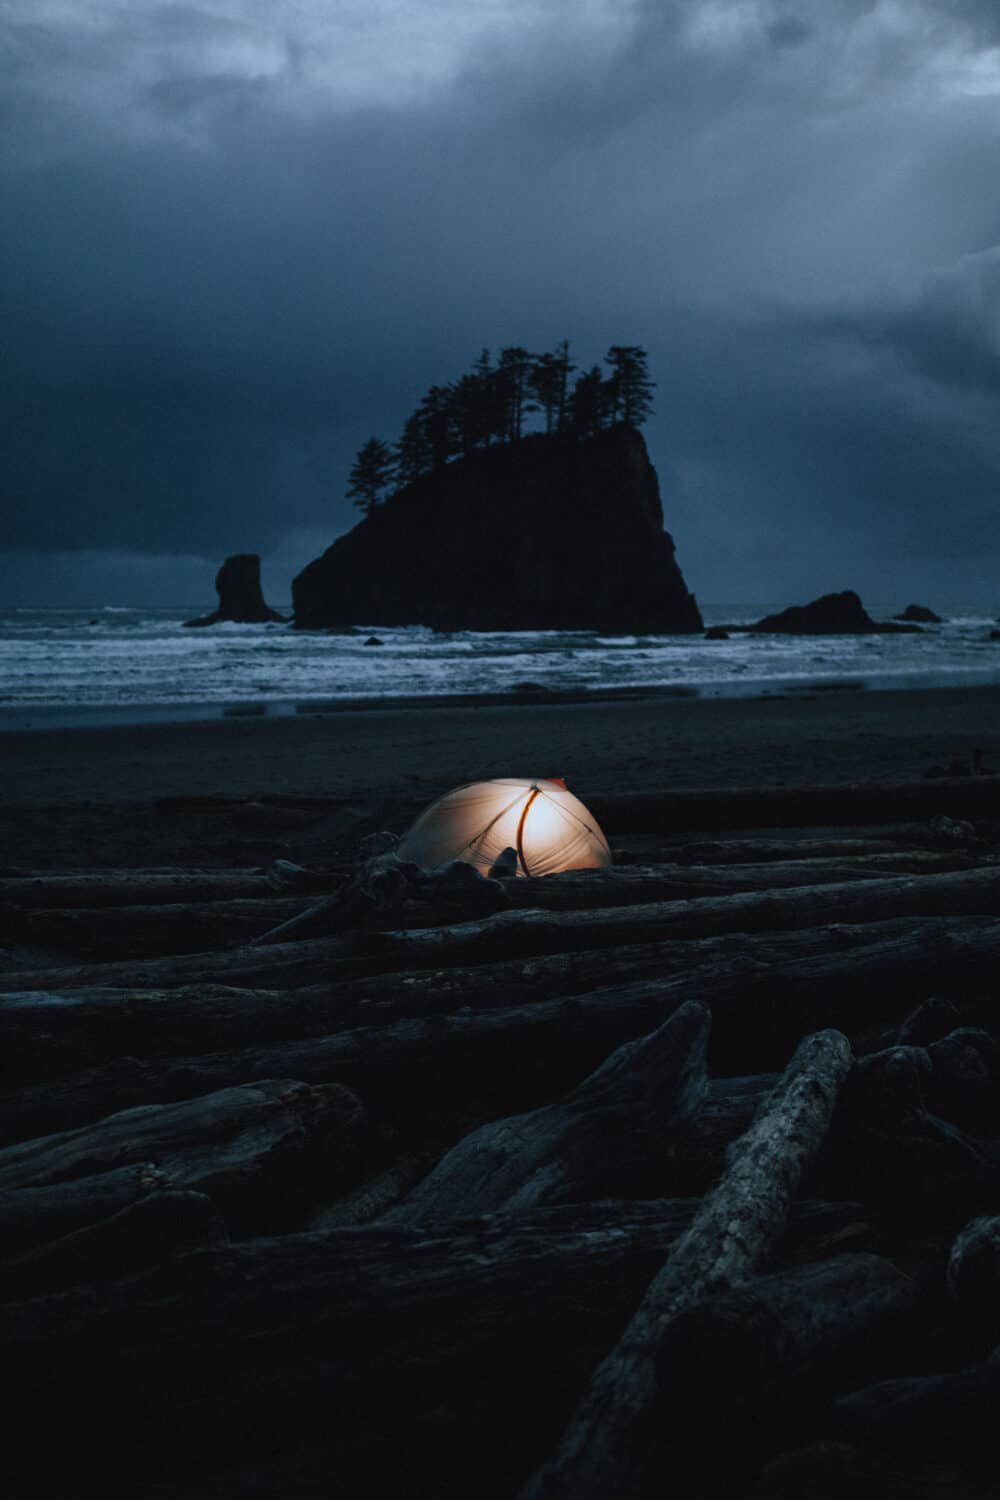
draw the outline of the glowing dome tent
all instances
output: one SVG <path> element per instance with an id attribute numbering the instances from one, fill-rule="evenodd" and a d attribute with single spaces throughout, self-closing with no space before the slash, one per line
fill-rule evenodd
<path id="1" fill-rule="evenodd" d="M 505 849 L 517 850 L 517 875 L 543 876 L 571 869 L 600 868 L 612 863 L 607 839 L 586 807 L 558 780 L 508 778 L 463 785 L 447 793 L 422 813 L 400 843 L 399 857 L 427 869 L 459 859 L 487 875 Z"/>

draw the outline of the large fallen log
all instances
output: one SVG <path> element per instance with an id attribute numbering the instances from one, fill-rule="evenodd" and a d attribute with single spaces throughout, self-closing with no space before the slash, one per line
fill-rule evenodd
<path id="1" fill-rule="evenodd" d="M 5 1300 L 15 1300 L 128 1275 L 186 1250 L 226 1242 L 227 1232 L 221 1214 L 212 1199 L 200 1192 L 169 1190 L 146 1195 L 107 1218 L 99 1219 L 54 1241 L 46 1242 L 0 1266 L 0 1295 Z"/>
<path id="2" fill-rule="evenodd" d="M 593 1355 L 595 1340 L 612 1339 L 671 1245 L 691 1223 L 695 1201 L 589 1203 L 491 1216 L 431 1230 L 369 1228 L 256 1240 L 181 1256 L 159 1268 L 101 1288 L 34 1299 L 0 1309 L 5 1358 L 18 1375 L 6 1407 L 8 1449 L 23 1442 L 43 1480 L 62 1464 L 77 1475 L 101 1472 L 106 1488 L 125 1475 L 133 1494 L 153 1452 L 157 1484 L 200 1481 L 224 1464 L 268 1462 L 273 1452 L 322 1433 L 346 1494 L 398 1493 L 413 1483 L 415 1467 L 427 1479 L 448 1471 L 450 1445 L 441 1438 L 466 1428 L 480 1450 L 467 1493 L 508 1495 Z M 788 1240 L 804 1249 L 855 1210 L 853 1205 L 803 1204 L 790 1222 Z M 432 1447 L 401 1441 L 426 1424 Z M 56 1426 L 59 1444 L 37 1442 Z"/>
<path id="3" fill-rule="evenodd" d="M 95 987 L 15 991 L 0 995 L 0 1046 L 8 1079 L 38 1082 L 113 1055 L 166 1056 L 331 1033 L 342 1029 L 470 1009 L 506 1008 L 647 978 L 674 979 L 686 974 L 694 984 L 726 972 L 735 977 L 780 968 L 796 960 L 897 942 L 900 961 L 905 964 L 915 942 L 929 966 L 953 953 L 955 937 L 984 928 L 990 918 L 926 919 L 918 928 L 908 919 L 771 933 L 736 934 L 664 944 L 626 945 L 612 952 L 588 950 L 480 965 L 416 970 L 282 989 L 210 984 L 144 989 Z"/>
<path id="4" fill-rule="evenodd" d="M 308 908 L 301 908 L 254 939 L 260 944 L 317 938 L 357 928 L 402 926 L 422 928 L 483 918 L 507 906 L 548 911 L 582 911 L 655 902 L 691 900 L 734 893 L 879 879 L 891 875 L 943 873 L 997 864 L 994 853 L 919 850 L 896 854 L 875 854 L 856 859 L 799 859 L 731 867 L 663 864 L 565 872 L 541 878 L 513 878 L 469 883 L 467 888 L 429 899 L 419 885 L 408 885 L 402 877 L 390 900 L 377 905 L 363 888 L 329 897 Z M 50 924 L 38 925 L 21 940 L 54 945 Z M 431 884 L 434 874 L 421 877 Z"/>
<path id="5" fill-rule="evenodd" d="M 930 1111 L 942 1094 L 938 1064 L 948 1073 L 956 1051 L 949 1037 L 926 1048 L 898 1045 L 860 1059 L 845 1094 L 837 1128 L 843 1151 L 853 1162 L 852 1180 L 864 1184 L 865 1191 L 903 1220 L 925 1221 L 931 1209 L 937 1233 L 950 1239 L 955 1216 L 960 1223 L 974 1213 L 990 1210 L 1000 1194 L 1000 1153 L 994 1140 L 983 1140 Z M 955 1039 L 981 1037 L 991 1046 L 991 1038 L 972 1030 L 955 1033 Z M 954 1078 L 945 1078 L 944 1099 L 954 1090 Z M 983 1081 L 976 1076 L 968 1084 L 977 1094 Z"/>
<path id="6" fill-rule="evenodd" d="M 62 990 L 81 987 L 154 988 L 199 983 L 219 983 L 266 987 L 276 982 L 289 987 L 312 984 L 328 976 L 334 963 L 350 955 L 352 943 L 342 936 L 259 948 L 251 946 L 229 950 L 173 955 L 167 957 L 55 967 L 0 975 L 0 993 L 28 990 Z"/>
<path id="7" fill-rule="evenodd" d="M 594 871 L 571 871 L 542 878 L 522 878 L 502 881 L 510 903 L 516 907 L 558 911 L 632 905 L 655 901 L 696 899 L 713 895 L 883 879 L 892 875 L 926 875 L 995 866 L 999 858 L 992 852 L 914 850 L 889 853 L 868 853 L 852 858 L 802 858 L 730 865 L 681 863 L 615 867 Z"/>
<path id="8" fill-rule="evenodd" d="M 827 1441 L 782 1455 L 766 1466 L 751 1494 L 751 1500 L 996 1500 L 996 1486 L 989 1477 L 977 1477 L 952 1462 L 934 1466 L 895 1461 L 839 1442 Z"/>
<path id="9" fill-rule="evenodd" d="M 93 1179 L 98 1202 L 103 1198 L 108 1172 L 153 1163 L 161 1187 L 205 1193 L 220 1209 L 233 1233 L 260 1232 L 283 1224 L 339 1185 L 348 1186 L 358 1175 L 366 1131 L 365 1114 L 356 1097 L 340 1086 L 310 1087 L 294 1080 L 267 1080 L 222 1090 L 178 1103 L 145 1105 L 114 1113 L 89 1126 L 29 1140 L 0 1150 L 0 1195 L 5 1195 L 8 1219 L 16 1216 L 18 1191 L 34 1192 L 76 1181 L 85 1193 L 85 1179 Z M 31 1200 L 23 1206 L 28 1214 L 36 1208 Z"/>
<path id="10" fill-rule="evenodd" d="M 82 958 L 108 957 L 123 960 L 161 955 L 202 952 L 211 947 L 221 947 L 248 941 L 275 924 L 287 921 L 308 908 L 310 898 L 301 896 L 280 897 L 272 895 L 266 899 L 213 900 L 181 904 L 137 905 L 112 905 L 94 908 L 0 906 L 0 944 L 60 951 Z"/>
<path id="11" fill-rule="evenodd" d="M 153 1194 L 171 1190 L 167 1177 L 151 1160 L 128 1166 L 114 1168 L 104 1173 L 38 1187 L 23 1187 L 0 1193 L 0 1241 L 5 1255 L 18 1256 L 35 1246 L 64 1237 L 92 1224 L 115 1215 Z"/>
<path id="12" fill-rule="evenodd" d="M 836 1408 L 836 1435 L 899 1457 L 953 1461 L 957 1454 L 974 1471 L 988 1473 L 994 1481 L 1000 1456 L 1000 1434 L 996 1421 L 997 1402 L 1000 1397 L 1000 1362 L 992 1360 L 960 1370 L 895 1378 L 877 1382 L 840 1399 Z"/>
<path id="13" fill-rule="evenodd" d="M 836 922 L 873 922 L 896 917 L 1000 913 L 1000 867 L 931 876 L 904 877 L 633 906 L 601 912 L 510 911 L 479 921 L 435 928 L 336 936 L 268 946 L 22 973 L 0 976 L 0 993 L 33 989 L 58 990 L 82 987 L 153 988 L 205 982 L 268 986 L 278 974 L 287 986 L 309 984 L 330 976 L 336 963 L 349 960 L 355 972 L 526 957 L 581 948 L 597 948 L 743 932 L 794 929 Z"/>
<path id="14" fill-rule="evenodd" d="M 481 921 L 405 932 L 369 933 L 359 937 L 360 951 L 391 959 L 397 966 L 485 961 L 496 957 L 527 956 L 573 947 L 606 948 L 620 943 L 661 941 L 719 934 L 807 927 L 835 921 L 873 921 L 898 916 L 1000 914 L 1000 867 L 935 875 L 874 879 L 860 883 L 831 884 L 593 911 L 544 912 L 535 910 L 502 912 Z"/>
<path id="15" fill-rule="evenodd" d="M 587 796 L 587 806 L 608 834 L 674 834 L 678 832 L 855 824 L 924 820 L 944 815 L 950 818 L 1000 818 L 1000 776 L 972 776 L 897 783 L 838 784 L 776 788 L 674 791 Z"/>
<path id="16" fill-rule="evenodd" d="M 908 856 L 918 852 L 982 852 L 991 848 L 969 823 L 943 819 L 924 824 L 898 824 L 837 836 L 750 837 L 698 841 L 672 845 L 669 857 L 687 865 L 737 866 L 745 863 L 780 862 L 799 860 L 861 858 L 877 855 Z M 646 864 L 651 857 L 648 853 L 645 858 L 630 858 L 631 863 Z M 640 849 L 640 844 L 623 844 L 624 851 Z M 649 840 L 649 849 L 663 849 L 663 844 Z"/>
<path id="17" fill-rule="evenodd" d="M 851 1064 L 851 1050 L 845 1036 L 829 1030 L 803 1040 L 754 1124 L 734 1148 L 722 1181 L 704 1200 L 691 1225 L 672 1250 L 617 1344 L 599 1366 L 553 1457 L 526 1485 L 525 1500 L 562 1495 L 580 1500 L 630 1494 L 632 1476 L 641 1470 L 649 1433 L 642 1431 L 657 1398 L 657 1351 L 672 1321 L 705 1297 L 745 1282 L 780 1238 L 802 1177 L 826 1136 L 838 1094 Z"/>
<path id="18" fill-rule="evenodd" d="M 813 1360 L 863 1336 L 869 1344 L 880 1324 L 891 1323 L 915 1305 L 927 1280 L 881 1256 L 861 1252 L 844 1254 L 755 1279 L 717 1297 L 711 1297 L 673 1319 L 660 1339 L 657 1358 L 661 1387 L 673 1387 L 673 1396 L 683 1402 L 699 1402 L 710 1389 L 716 1398 L 772 1380 L 779 1372 L 787 1380 L 805 1360 Z"/>
<path id="19" fill-rule="evenodd" d="M 341 1082 L 354 1089 L 381 1115 L 408 1125 L 460 1115 L 479 1121 L 535 1107 L 573 1086 L 616 1047 L 656 1028 L 688 998 L 709 1004 L 713 1012 L 712 1056 L 718 1072 L 772 1071 L 803 1030 L 832 1019 L 861 1034 L 899 1025 L 906 1013 L 939 986 L 959 998 L 984 994 L 983 1009 L 991 1005 L 1000 950 L 1000 922 L 975 923 L 940 935 L 921 923 L 880 943 L 746 971 L 646 981 L 507 1008 L 429 1016 L 285 1043 L 164 1059 L 127 1057 L 53 1081 L 0 1094 L 0 1139 L 23 1139 L 44 1130 L 65 1128 L 133 1104 L 183 1098 L 255 1079 L 293 1076 L 312 1083 Z"/>
<path id="20" fill-rule="evenodd" d="M 266 873 L 243 870 L 180 869 L 167 867 L 158 869 L 117 869 L 68 873 L 27 875 L 0 879 L 0 904 L 33 908 L 95 908 L 259 899 L 266 899 L 276 893 Z"/>
<path id="21" fill-rule="evenodd" d="M 467 1135 L 404 1200 L 381 1220 L 386 1224 L 406 1224 L 505 1209 L 515 1210 L 597 1196 L 609 1190 L 619 1170 L 637 1156 L 656 1152 L 673 1131 L 688 1122 L 703 1101 L 707 1086 L 706 1056 L 710 1019 L 707 1008 L 691 1001 L 681 1007 L 654 1033 L 623 1045 L 564 1099 L 527 1113 L 492 1122 Z"/>

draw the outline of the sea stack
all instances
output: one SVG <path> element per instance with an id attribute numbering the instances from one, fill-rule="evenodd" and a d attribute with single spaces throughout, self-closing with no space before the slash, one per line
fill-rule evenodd
<path id="1" fill-rule="evenodd" d="M 219 597 L 219 607 L 211 614 L 184 622 L 187 627 L 203 627 L 226 621 L 241 623 L 287 622 L 287 618 L 268 606 L 263 597 L 260 578 L 260 557 L 256 554 L 238 554 L 226 558 L 216 576 L 215 584 Z"/>
<path id="2" fill-rule="evenodd" d="M 778 613 L 767 616 L 749 627 L 752 633 L 784 633 L 806 635 L 845 634 L 921 634 L 919 625 L 876 621 L 868 614 L 857 592 L 846 590 L 841 592 L 825 595 L 803 606 L 791 606 Z"/>
<path id="3" fill-rule="evenodd" d="M 582 441 L 566 434 L 527 436 L 516 444 L 496 445 L 447 464 L 400 490 L 305 568 L 292 583 L 296 627 L 339 628 L 360 623 L 387 625 L 423 624 L 439 630 L 597 630 L 609 633 L 691 633 L 704 629 L 700 612 L 676 562 L 673 539 L 664 529 L 658 479 L 639 430 L 622 424 Z"/>

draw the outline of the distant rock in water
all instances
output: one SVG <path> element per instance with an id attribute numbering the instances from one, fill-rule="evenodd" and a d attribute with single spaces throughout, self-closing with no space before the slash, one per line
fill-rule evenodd
<path id="1" fill-rule="evenodd" d="M 920 633 L 919 626 L 912 624 L 880 623 L 873 620 L 866 611 L 859 596 L 853 591 L 848 590 L 823 596 L 804 606 L 793 606 L 778 613 L 768 616 L 748 628 L 755 633 L 788 633 L 808 635 L 895 633 Z"/>
<path id="2" fill-rule="evenodd" d="M 926 606 L 915 604 L 910 604 L 902 612 L 895 616 L 896 620 L 920 624 L 932 624 L 943 623 L 943 618 Z"/>
<path id="3" fill-rule="evenodd" d="M 705 639 L 711 641 L 724 641 L 730 639 L 730 632 L 726 627 L 717 625 L 708 628 L 705 632 Z"/>
<path id="4" fill-rule="evenodd" d="M 187 627 L 203 627 L 226 621 L 245 623 L 287 622 L 287 618 L 269 607 L 263 597 L 260 578 L 260 556 L 255 554 L 238 554 L 226 558 L 216 576 L 215 584 L 219 597 L 219 608 L 211 614 L 184 622 Z"/>
<path id="5" fill-rule="evenodd" d="M 703 629 L 700 612 L 675 560 L 673 539 L 665 532 L 657 478 L 640 432 L 620 425 L 583 442 L 566 435 L 536 435 L 478 451 L 412 483 L 375 510 L 300 573 L 293 583 L 295 625 L 304 628 L 337 627 L 360 622 L 387 625 L 423 624 L 441 630 L 594 629 L 610 633 L 691 633 Z"/>

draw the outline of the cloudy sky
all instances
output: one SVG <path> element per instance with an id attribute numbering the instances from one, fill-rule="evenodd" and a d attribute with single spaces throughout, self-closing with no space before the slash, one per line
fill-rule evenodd
<path id="1" fill-rule="evenodd" d="M 426 386 L 459 375 L 484 345 L 548 348 L 565 336 L 588 364 L 615 342 L 645 344 L 659 389 L 646 435 L 687 580 L 704 602 L 801 600 L 831 588 L 856 587 L 868 600 L 1000 603 L 1000 9 L 990 0 L 236 0 L 4 0 L 2 16 L 2 323 L 6 436 L 0 544 L 0 602 L 202 602 L 227 551 L 261 552 L 267 592 L 280 601 L 294 572 L 354 521 L 342 494 L 353 452 L 373 432 L 392 439 Z"/>

